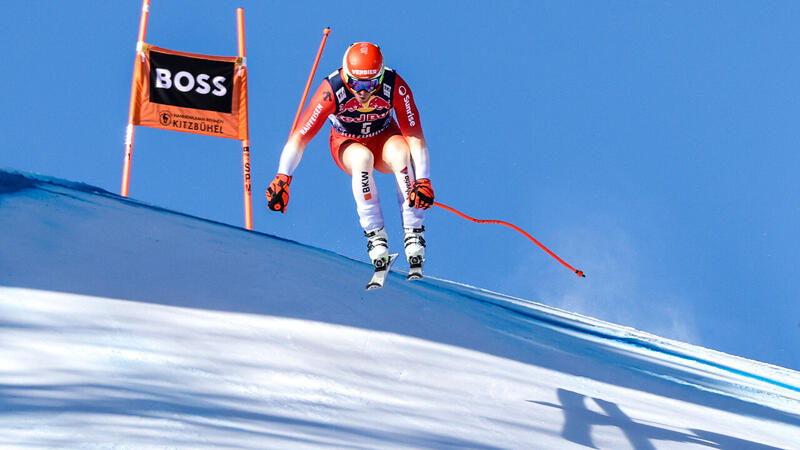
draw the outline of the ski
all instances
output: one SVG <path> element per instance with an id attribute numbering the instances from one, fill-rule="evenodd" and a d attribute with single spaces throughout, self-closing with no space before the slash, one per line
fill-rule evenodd
<path id="1" fill-rule="evenodd" d="M 372 290 L 382 288 L 383 286 L 389 271 L 392 265 L 398 256 L 396 253 L 388 256 L 388 261 L 382 260 L 378 260 L 374 262 L 374 273 L 370 281 L 366 286 L 366 290 Z"/>
<path id="2" fill-rule="evenodd" d="M 422 257 L 417 256 L 409 258 L 410 269 L 406 279 L 410 281 L 420 280 L 423 279 L 423 261 Z"/>

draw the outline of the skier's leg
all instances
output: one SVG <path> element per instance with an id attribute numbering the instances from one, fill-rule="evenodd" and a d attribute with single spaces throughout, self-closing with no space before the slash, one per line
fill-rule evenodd
<path id="1" fill-rule="evenodd" d="M 410 154 L 407 143 L 402 135 L 396 135 L 389 138 L 386 142 L 383 149 L 382 157 L 384 161 L 392 170 L 395 176 L 397 189 L 397 198 L 402 214 L 404 228 L 418 228 L 422 227 L 424 218 L 424 210 L 412 207 L 408 205 L 408 195 L 415 180 L 413 165 L 410 160 Z"/>
<path id="2" fill-rule="evenodd" d="M 373 175 L 374 157 L 371 151 L 361 143 L 351 142 L 346 144 L 342 154 L 342 162 L 346 170 L 351 176 L 352 191 L 356 204 L 361 226 L 366 231 L 374 230 L 384 226 L 384 222 L 377 191 Z"/>
<path id="3" fill-rule="evenodd" d="M 368 240 L 367 248 L 370 258 L 374 264 L 376 260 L 383 260 L 389 256 L 387 234 L 384 228 L 384 222 L 377 191 L 373 175 L 374 157 L 371 151 L 360 143 L 351 142 L 346 144 L 342 152 L 341 162 L 345 169 L 351 176 L 351 185 L 361 225 Z"/>
<path id="4" fill-rule="evenodd" d="M 424 258 L 425 251 L 424 228 L 423 224 L 424 218 L 424 210 L 408 206 L 408 196 L 415 179 L 413 165 L 410 160 L 410 154 L 407 143 L 402 135 L 396 135 L 389 138 L 384 145 L 382 156 L 383 160 L 391 167 L 396 179 L 397 197 L 401 209 L 404 229 L 404 243 L 406 256 L 409 261 L 419 265 Z"/>

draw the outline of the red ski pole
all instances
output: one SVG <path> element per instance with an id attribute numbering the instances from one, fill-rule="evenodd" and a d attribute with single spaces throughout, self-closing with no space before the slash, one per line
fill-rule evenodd
<path id="1" fill-rule="evenodd" d="M 307 95 L 320 59 L 322 52 L 326 42 L 327 38 L 331 31 L 329 27 L 328 27 L 323 30 L 324 35 L 321 42 L 313 65 L 300 103 L 290 131 L 290 138 L 295 129 L 307 97 Z"/>
<path id="2" fill-rule="evenodd" d="M 434 205 L 447 210 L 458 215 L 463 218 L 472 222 L 484 224 L 484 223 L 499 224 L 512 228 L 525 236 L 554 258 L 563 265 L 580 277 L 585 277 L 584 272 L 575 268 L 568 264 L 524 230 L 508 222 L 497 220 L 489 220 L 475 219 L 449 206 L 434 201 Z"/>

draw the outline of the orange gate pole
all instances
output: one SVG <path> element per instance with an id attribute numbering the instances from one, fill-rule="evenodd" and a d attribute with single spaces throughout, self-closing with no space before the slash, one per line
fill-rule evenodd
<path id="1" fill-rule="evenodd" d="M 124 164 L 121 189 L 121 195 L 127 198 L 129 191 L 129 185 L 134 135 L 134 128 L 133 121 L 136 105 L 136 100 L 138 76 L 141 62 L 140 55 L 143 55 L 143 47 L 146 36 L 147 25 L 149 14 L 150 0 L 143 0 L 137 44 L 137 51 L 135 60 L 130 102 L 128 125 L 126 129 L 125 150 Z"/>
<path id="2" fill-rule="evenodd" d="M 289 135 L 291 136 L 295 129 L 304 105 L 316 70 L 328 36 L 331 32 L 330 27 L 326 27 L 323 31 L 324 35 L 321 42 L 313 65 L 303 94 L 292 125 Z"/>
<path id="3" fill-rule="evenodd" d="M 244 115 L 245 137 L 242 141 L 242 154 L 244 195 L 245 228 L 252 231 L 252 205 L 251 182 L 250 151 L 248 113 L 247 102 L 244 102 L 244 108 L 238 112 Z M 242 8 L 237 8 L 238 55 L 242 61 L 239 71 L 239 76 L 246 76 L 246 53 L 245 42 L 244 19 L 244 12 Z"/>

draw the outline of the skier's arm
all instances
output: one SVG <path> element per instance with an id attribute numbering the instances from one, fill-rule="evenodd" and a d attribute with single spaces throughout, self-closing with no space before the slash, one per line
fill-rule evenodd
<path id="1" fill-rule="evenodd" d="M 266 191 L 266 197 L 270 210 L 285 212 L 289 199 L 289 188 L 294 170 L 297 168 L 307 144 L 320 129 L 328 116 L 335 112 L 336 106 L 333 100 L 333 93 L 328 81 L 324 80 L 313 96 L 308 106 L 301 116 L 297 127 L 291 134 L 289 139 L 282 150 L 279 164 L 278 173 Z"/>
<path id="2" fill-rule="evenodd" d="M 395 89 L 393 97 L 393 107 L 396 113 L 398 124 L 402 133 L 409 145 L 412 160 L 414 165 L 416 178 L 430 179 L 430 160 L 427 145 L 423 134 L 419 112 L 414 101 L 411 90 L 405 81 L 398 74 L 396 77 Z"/>
<path id="3" fill-rule="evenodd" d="M 328 81 L 324 80 L 312 97 L 308 106 L 303 112 L 296 128 L 292 133 L 282 151 L 280 159 L 278 173 L 291 176 L 301 160 L 305 148 L 309 141 L 318 133 L 328 116 L 335 112 L 336 105 L 333 99 L 333 92 Z"/>

